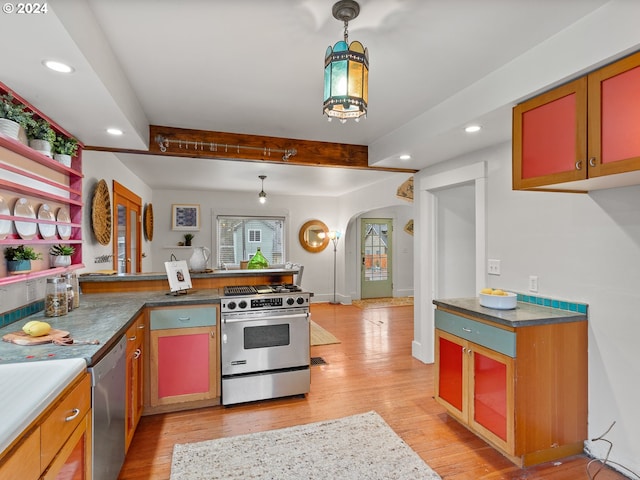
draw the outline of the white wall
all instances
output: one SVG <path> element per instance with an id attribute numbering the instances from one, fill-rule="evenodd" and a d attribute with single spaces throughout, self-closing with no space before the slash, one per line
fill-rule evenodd
<path id="1" fill-rule="evenodd" d="M 636 408 L 640 395 L 640 363 L 637 358 L 636 340 L 640 335 L 640 288 L 640 186 L 605 190 L 584 194 L 511 191 L 511 144 L 503 144 L 455 160 L 447 165 L 437 165 L 419 173 L 425 175 L 449 170 L 461 165 L 486 161 L 488 166 L 487 211 L 487 258 L 501 259 L 501 276 L 487 276 L 486 285 L 499 286 L 520 292 L 527 292 L 529 275 L 537 275 L 539 279 L 539 295 L 587 303 L 589 307 L 589 439 L 599 436 L 615 421 L 615 425 L 606 438 L 614 443 L 610 459 L 640 472 L 640 411 Z M 604 442 L 594 442 L 588 446 L 596 456 L 605 456 L 607 447 Z M 433 267 L 422 258 L 416 258 L 423 275 L 429 275 Z M 426 323 L 425 313 L 414 321 Z M 422 233 L 417 229 L 415 241 L 420 242 Z M 429 352 L 419 352 L 420 358 L 429 358 Z M 433 345 L 421 344 L 422 349 L 432 349 Z M 416 303 L 422 293 L 416 290 Z"/>
<path id="2" fill-rule="evenodd" d="M 93 233 L 91 226 L 91 203 L 95 187 L 99 180 L 104 179 L 109 189 L 112 209 L 113 209 L 113 179 L 141 197 L 143 207 L 148 203 L 152 203 L 153 196 L 152 191 L 147 185 L 120 162 L 116 156 L 108 152 L 84 151 L 82 156 L 83 164 L 83 198 L 84 202 L 82 227 L 83 231 L 83 261 L 86 267 L 78 272 L 82 273 L 114 268 L 112 262 L 106 263 L 95 263 L 96 257 L 112 254 L 112 242 L 105 246 L 100 244 Z M 142 271 L 151 271 L 152 259 L 150 244 L 143 235 L 142 240 L 142 251 L 145 255 L 142 261 Z M 112 218 L 112 229 L 116 228 L 116 219 Z M 155 204 L 153 208 L 155 217 Z"/>

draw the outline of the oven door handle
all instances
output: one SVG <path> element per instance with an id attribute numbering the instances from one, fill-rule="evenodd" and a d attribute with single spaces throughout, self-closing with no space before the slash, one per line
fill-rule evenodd
<path id="1" fill-rule="evenodd" d="M 309 316 L 309 313 L 293 313 L 291 314 L 263 315 L 253 317 L 248 315 L 240 315 L 236 317 L 235 316 L 230 318 L 228 317 L 222 319 L 223 323 L 234 323 L 267 320 L 271 321 L 280 319 L 285 320 L 289 320 L 299 318 L 304 318 Z"/>

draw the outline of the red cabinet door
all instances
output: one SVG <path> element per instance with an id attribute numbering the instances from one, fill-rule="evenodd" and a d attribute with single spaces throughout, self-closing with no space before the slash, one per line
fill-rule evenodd
<path id="1" fill-rule="evenodd" d="M 589 103 L 589 176 L 598 176 L 640 170 L 640 52 L 616 62 L 588 75 Z"/>
<path id="2" fill-rule="evenodd" d="M 445 404 L 451 414 L 466 422 L 467 412 L 467 382 L 465 350 L 466 341 L 443 331 L 436 329 L 436 354 L 437 358 L 436 381 L 436 397 L 440 403 Z"/>
<path id="3" fill-rule="evenodd" d="M 587 81 L 584 77 L 517 105 L 513 111 L 513 189 L 524 189 L 588 178 L 586 161 L 587 141 L 586 137 L 587 129 L 586 119 L 587 109 Z"/>
<path id="4" fill-rule="evenodd" d="M 513 433 L 514 413 L 513 359 L 497 352 L 470 343 L 470 348 L 472 352 L 472 364 L 470 368 L 472 374 L 470 423 L 486 437 L 509 453 L 513 453 L 514 437 Z"/>

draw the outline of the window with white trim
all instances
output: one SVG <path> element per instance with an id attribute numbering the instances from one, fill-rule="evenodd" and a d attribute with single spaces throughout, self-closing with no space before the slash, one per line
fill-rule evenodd
<path id="1" fill-rule="evenodd" d="M 270 265 L 286 263 L 285 252 L 285 217 L 266 217 L 234 216 L 218 215 L 217 220 L 217 257 L 219 267 L 228 266 L 239 267 L 241 262 L 250 260 L 259 247 Z"/>

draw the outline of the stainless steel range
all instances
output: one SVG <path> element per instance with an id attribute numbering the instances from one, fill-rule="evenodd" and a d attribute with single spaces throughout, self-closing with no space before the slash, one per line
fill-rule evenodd
<path id="1" fill-rule="evenodd" d="M 221 328 L 222 404 L 226 405 L 309 393 L 310 379 L 309 305 L 311 294 L 303 291 L 296 285 L 264 285 L 260 286 L 241 286 L 225 287 L 225 296 L 221 302 Z"/>

